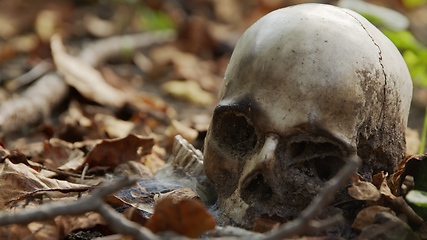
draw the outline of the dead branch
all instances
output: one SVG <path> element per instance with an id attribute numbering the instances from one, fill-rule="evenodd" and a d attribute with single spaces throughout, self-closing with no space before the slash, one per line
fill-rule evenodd
<path id="1" fill-rule="evenodd" d="M 20 88 L 33 82 L 50 71 L 54 68 L 53 63 L 49 60 L 43 60 L 34 67 L 29 71 L 18 77 L 9 81 L 5 86 L 8 91 L 10 92 L 14 92 Z"/>
<path id="2" fill-rule="evenodd" d="M 133 52 L 135 49 L 147 47 L 155 44 L 159 44 L 167 42 L 172 41 L 175 36 L 175 32 L 170 30 L 163 30 L 161 31 L 154 31 L 145 33 L 121 36 L 116 36 L 100 40 L 90 44 L 83 49 L 79 55 L 79 59 L 80 58 L 91 66 L 95 67 L 99 65 L 106 60 L 110 58 L 121 54 L 125 51 L 129 52 Z"/>
<path id="3" fill-rule="evenodd" d="M 125 235 L 129 235 L 133 237 L 133 239 L 140 240 L 145 240 L 160 239 L 146 228 L 138 224 L 127 219 L 121 214 L 116 211 L 107 204 L 103 202 L 96 211 L 100 213 L 107 222 L 112 230 L 118 233 L 124 234 Z"/>
<path id="4" fill-rule="evenodd" d="M 26 126 L 32 125 L 49 116 L 53 108 L 61 102 L 66 96 L 68 92 L 68 86 L 58 74 L 51 73 L 42 77 L 19 96 L 0 104 L 0 137 L 18 130 Z M 132 50 L 149 46 L 155 43 L 164 43 L 173 39 L 174 33 L 170 31 L 159 31 L 157 32 L 148 32 L 137 34 L 124 36 L 114 37 L 97 41 L 91 44 L 82 50 L 79 56 L 83 61 L 93 66 L 101 63 L 108 58 L 122 53 L 123 49 Z"/>
<path id="5" fill-rule="evenodd" d="M 278 230 L 268 233 L 262 240 L 272 240 L 281 239 L 302 233 L 308 229 L 312 229 L 318 227 L 324 227 L 324 224 L 313 222 L 313 219 L 326 207 L 333 201 L 336 192 L 341 188 L 345 186 L 353 175 L 357 170 L 361 162 L 359 158 L 355 153 L 348 158 L 348 162 L 341 170 L 338 174 L 327 182 L 326 183 L 323 191 L 318 194 L 307 208 L 303 210 L 298 218 L 292 221 L 281 226 Z M 332 223 L 337 220 L 339 221 L 343 218 L 339 218 L 333 217 L 334 221 Z M 332 224 L 329 221 L 328 224 Z"/>
<path id="6" fill-rule="evenodd" d="M 97 189 L 89 196 L 73 202 L 60 202 L 44 204 L 37 208 L 33 209 L 25 210 L 15 213 L 0 213 L 0 226 L 12 224 L 27 224 L 31 222 L 38 221 L 48 220 L 60 215 L 80 215 L 90 211 L 94 211 L 100 213 L 105 219 L 111 228 L 119 233 L 132 236 L 136 239 L 156 239 L 157 237 L 148 230 L 135 223 L 128 220 L 118 213 L 104 202 L 103 198 L 121 189 L 121 188 L 135 184 L 137 180 L 136 178 L 123 178 L 123 179 L 107 184 L 103 185 Z"/>
<path id="7" fill-rule="evenodd" d="M 9 100 L 0 105 L 0 136 L 16 131 L 22 128 L 22 127 L 37 123 L 40 120 L 49 116 L 52 110 L 66 95 L 68 91 L 67 85 L 55 74 L 47 74 L 41 78 L 32 86 L 25 91 L 20 97 Z"/>

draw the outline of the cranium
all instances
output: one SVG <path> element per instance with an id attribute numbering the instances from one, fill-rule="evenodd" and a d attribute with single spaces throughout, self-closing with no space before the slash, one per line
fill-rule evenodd
<path id="1" fill-rule="evenodd" d="M 412 93 L 412 82 L 405 63 L 396 47 L 376 28 L 360 15 L 350 10 L 324 4 L 302 4 L 273 11 L 256 22 L 241 37 L 232 55 L 220 93 L 220 101 L 216 108 L 207 134 L 204 151 L 204 168 L 206 176 L 213 183 L 218 194 L 218 205 L 223 214 L 222 220 L 229 220 L 241 226 L 250 228 L 255 218 L 277 215 L 289 220 L 295 218 L 311 201 L 326 181 L 334 176 L 345 163 L 346 156 L 356 152 L 364 162 L 358 173 L 367 180 L 371 180 L 372 174 L 380 171 L 393 172 L 398 161 L 404 157 L 405 147 L 404 131 L 406 126 Z M 337 202 L 345 198 L 344 190 L 335 197 Z"/>

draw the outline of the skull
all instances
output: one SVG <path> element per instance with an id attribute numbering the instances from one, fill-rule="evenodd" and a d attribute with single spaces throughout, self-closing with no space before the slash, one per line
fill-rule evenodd
<path id="1" fill-rule="evenodd" d="M 218 194 L 218 205 L 222 215 L 220 221 L 250 228 L 255 218 L 279 216 L 287 220 L 295 218 L 311 201 L 327 180 L 333 177 L 345 163 L 347 155 L 357 153 L 364 162 L 358 173 L 369 182 L 373 174 L 380 171 L 393 172 L 399 160 L 404 157 L 405 143 L 404 135 L 412 94 L 412 82 L 406 65 L 398 50 L 381 32 L 360 15 L 350 10 L 324 4 L 301 4 L 273 11 L 259 20 L 248 29 L 239 40 L 226 71 L 219 103 L 215 109 L 206 139 L 204 150 L 204 166 L 205 174 L 215 187 Z M 337 204 L 325 210 L 324 216 L 344 209 Z M 342 202 L 348 197 L 343 189 L 336 197 L 335 203 Z"/>

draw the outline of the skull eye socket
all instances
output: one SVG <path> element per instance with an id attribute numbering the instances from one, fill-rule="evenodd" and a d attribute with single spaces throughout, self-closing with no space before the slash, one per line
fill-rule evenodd
<path id="1" fill-rule="evenodd" d="M 324 158 L 313 159 L 314 166 L 317 174 L 320 179 L 325 181 L 329 180 L 335 176 L 340 170 L 344 165 L 344 162 L 340 159 L 336 157 L 328 157 L 328 156 Z"/>
<path id="2" fill-rule="evenodd" d="M 326 181 L 334 177 L 337 172 L 343 167 L 344 163 L 343 158 L 345 154 L 340 147 L 333 143 L 321 141 L 317 142 L 309 141 L 297 141 L 291 143 L 288 148 L 289 154 L 293 160 L 292 163 L 302 166 L 310 166 L 317 177 L 323 181 Z"/>
<path id="3" fill-rule="evenodd" d="M 218 116 L 213 123 L 213 135 L 216 140 L 218 145 L 223 149 L 227 151 L 231 154 L 237 157 L 241 157 L 252 150 L 255 146 L 257 142 L 257 137 L 255 129 L 252 125 L 248 120 L 246 116 L 240 113 L 229 112 L 225 112 Z"/>

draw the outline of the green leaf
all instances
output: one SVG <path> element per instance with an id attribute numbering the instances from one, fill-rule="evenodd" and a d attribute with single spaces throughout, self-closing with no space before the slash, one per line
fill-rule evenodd
<path id="1" fill-rule="evenodd" d="M 413 8 L 418 7 L 426 3 L 427 3 L 427 0 L 402 0 L 403 5 L 407 8 Z"/>
<path id="2" fill-rule="evenodd" d="M 407 201 L 415 205 L 423 208 L 427 208 L 427 192 L 423 191 L 415 190 L 411 190 L 406 196 Z"/>

